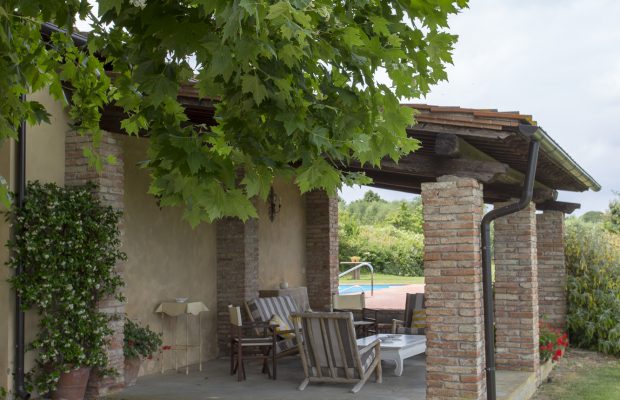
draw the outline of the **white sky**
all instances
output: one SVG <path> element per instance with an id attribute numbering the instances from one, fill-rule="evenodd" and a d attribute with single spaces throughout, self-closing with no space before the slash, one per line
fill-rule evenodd
<path id="1" fill-rule="evenodd" d="M 558 200 L 577 202 L 583 204 L 579 214 L 591 210 L 605 210 L 615 190 L 620 190 L 620 115 L 620 1 L 604 0 L 471 0 L 469 9 L 451 19 L 451 30 L 460 36 L 454 52 L 454 65 L 448 68 L 449 82 L 434 87 L 428 98 L 420 101 L 432 104 L 479 108 L 492 108 L 529 114 L 589 173 L 604 187 L 600 192 L 575 193 L 561 192 Z M 347 201 L 362 197 L 367 188 L 344 188 L 341 195 Z M 387 199 L 411 198 L 411 195 L 373 189 Z"/>

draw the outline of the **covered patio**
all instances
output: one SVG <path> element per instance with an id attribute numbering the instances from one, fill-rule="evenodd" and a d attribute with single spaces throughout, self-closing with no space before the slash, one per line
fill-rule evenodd
<path id="1" fill-rule="evenodd" d="M 420 398 L 435 399 L 462 398 L 481 399 L 487 396 L 487 374 L 485 352 L 481 226 L 486 204 L 498 207 L 514 202 L 521 196 L 528 167 L 528 147 L 534 139 L 540 146 L 531 200 L 522 210 L 495 220 L 495 256 L 494 310 L 496 337 L 495 344 L 498 398 L 528 399 L 542 379 L 538 348 L 539 319 L 542 315 L 552 326 L 565 327 L 565 277 L 563 243 L 564 216 L 578 208 L 579 204 L 557 201 L 559 190 L 578 191 L 599 190 L 600 186 L 578 165 L 529 116 L 518 113 L 406 104 L 418 111 L 417 124 L 409 129 L 410 135 L 420 140 L 421 149 L 396 163 L 385 159 L 380 169 L 360 165 L 347 167 L 352 171 L 363 171 L 373 178 L 376 187 L 421 194 L 424 208 L 425 262 L 426 354 L 406 360 L 404 376 L 395 377 L 386 365 L 383 384 L 374 384 L 372 378 L 355 398 Z M 110 399 L 197 398 L 353 398 L 345 386 L 311 385 L 302 393 L 295 390 L 303 375 L 298 357 L 283 358 L 278 365 L 280 373 L 276 382 L 269 380 L 258 371 L 248 373 L 248 381 L 240 383 L 228 374 L 227 364 L 229 325 L 228 304 L 240 305 L 258 296 L 259 290 L 275 288 L 261 286 L 258 255 L 265 240 L 256 221 L 242 222 L 235 219 L 223 219 L 216 224 L 217 308 L 216 334 L 219 359 L 207 362 L 206 371 L 184 375 L 172 373 L 144 376 L 137 385 Z M 338 291 L 338 201 L 320 190 L 303 194 L 303 278 L 311 308 L 316 311 L 331 310 L 332 295 Z M 180 94 L 192 122 L 213 124 L 213 104 L 200 99 L 192 88 L 186 87 Z M 102 123 L 109 132 L 119 132 L 119 110 L 109 109 Z"/>

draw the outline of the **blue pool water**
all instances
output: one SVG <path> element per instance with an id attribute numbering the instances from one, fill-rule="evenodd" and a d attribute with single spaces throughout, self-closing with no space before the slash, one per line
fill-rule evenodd
<path id="1" fill-rule="evenodd" d="M 357 285 L 345 284 L 343 285 L 339 285 L 338 289 L 340 294 L 352 294 L 364 292 L 371 292 L 371 285 Z M 382 289 L 386 289 L 393 286 L 397 286 L 398 285 L 376 284 L 374 287 L 374 292 Z"/>

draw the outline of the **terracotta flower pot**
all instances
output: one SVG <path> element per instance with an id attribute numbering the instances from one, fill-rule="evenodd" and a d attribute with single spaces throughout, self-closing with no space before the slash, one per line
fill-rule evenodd
<path id="1" fill-rule="evenodd" d="M 67 373 L 62 373 L 60 376 L 57 388 L 52 394 L 52 400 L 83 400 L 85 396 L 88 381 L 91 369 L 90 367 L 83 367 L 71 371 Z"/>
<path id="2" fill-rule="evenodd" d="M 125 386 L 129 387 L 135 385 L 136 381 L 137 381 L 140 368 L 142 360 L 138 357 L 133 358 L 126 358 L 124 362 L 124 372 Z"/>

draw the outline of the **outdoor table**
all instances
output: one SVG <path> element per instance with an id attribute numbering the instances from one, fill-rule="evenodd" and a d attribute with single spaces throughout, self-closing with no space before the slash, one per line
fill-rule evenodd
<path id="1" fill-rule="evenodd" d="M 202 326 L 200 314 L 205 311 L 209 311 L 205 304 L 199 301 L 191 302 L 185 302 L 169 301 L 160 303 L 154 312 L 160 314 L 161 318 L 161 325 L 162 341 L 164 341 L 164 335 L 165 317 L 167 316 L 175 319 L 173 331 L 172 345 L 169 348 L 174 351 L 185 350 L 186 374 L 189 374 L 188 352 L 190 348 L 199 347 L 199 370 L 202 371 Z M 189 337 L 189 320 L 190 315 L 194 316 L 198 318 L 199 332 L 198 330 L 199 340 L 199 344 L 190 344 Z M 185 314 L 186 321 L 185 344 L 176 344 L 176 334 L 178 317 Z M 161 372 L 164 373 L 164 354 L 162 345 L 161 356 Z M 175 363 L 175 370 L 178 370 L 178 365 L 176 352 L 174 357 Z"/>
<path id="2" fill-rule="evenodd" d="M 378 339 L 380 342 L 380 356 L 381 360 L 392 360 L 396 361 L 395 376 L 401 376 L 403 371 L 403 363 L 404 359 L 426 352 L 426 337 L 422 335 L 390 334 L 379 334 L 357 339 L 357 343 L 358 347 L 362 348 Z"/>

